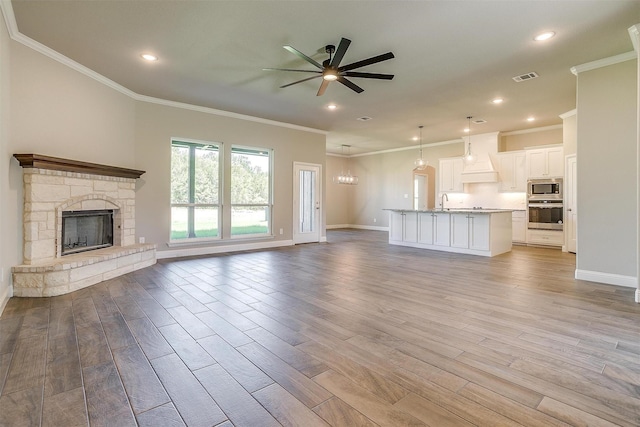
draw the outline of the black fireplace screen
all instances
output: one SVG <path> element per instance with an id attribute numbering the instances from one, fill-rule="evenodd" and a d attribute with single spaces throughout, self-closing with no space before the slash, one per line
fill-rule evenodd
<path id="1" fill-rule="evenodd" d="M 86 211 L 67 211 L 62 213 L 62 242 L 61 255 L 65 255 L 113 246 L 113 210 L 88 210 Z"/>

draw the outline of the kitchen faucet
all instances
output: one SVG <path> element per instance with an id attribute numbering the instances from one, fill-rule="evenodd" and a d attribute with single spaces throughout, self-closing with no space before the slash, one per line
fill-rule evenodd
<path id="1" fill-rule="evenodd" d="M 447 193 L 443 193 L 441 196 L 441 210 L 444 210 L 444 200 L 446 197 L 446 201 L 449 201 Z"/>

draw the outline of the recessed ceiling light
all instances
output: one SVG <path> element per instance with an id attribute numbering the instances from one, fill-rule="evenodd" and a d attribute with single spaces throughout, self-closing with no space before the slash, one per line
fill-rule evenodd
<path id="1" fill-rule="evenodd" d="M 415 136 L 413 137 L 412 138 L 413 141 L 418 141 L 419 139 L 419 137 Z"/>
<path id="2" fill-rule="evenodd" d="M 551 31 L 547 31 L 549 32 L 544 32 L 534 37 L 534 40 L 537 41 L 545 41 L 555 36 L 555 32 Z"/>
<path id="3" fill-rule="evenodd" d="M 492 100 L 492 103 L 495 104 L 501 104 L 504 100 L 501 98 L 496 98 Z"/>
<path id="4" fill-rule="evenodd" d="M 465 128 L 462 130 L 466 133 L 470 132 L 470 129 L 469 128 Z"/>
<path id="5" fill-rule="evenodd" d="M 535 121 L 535 117 L 531 117 L 533 116 L 529 117 L 526 119 L 528 122 L 532 122 Z"/>
<path id="6" fill-rule="evenodd" d="M 331 110 L 335 110 L 337 107 L 337 105 L 333 104 L 329 104 L 328 106 L 327 104 L 327 109 Z"/>
<path id="7" fill-rule="evenodd" d="M 149 61 L 157 61 L 158 59 L 158 57 L 154 55 L 150 54 L 142 54 L 141 57 L 146 60 Z"/>

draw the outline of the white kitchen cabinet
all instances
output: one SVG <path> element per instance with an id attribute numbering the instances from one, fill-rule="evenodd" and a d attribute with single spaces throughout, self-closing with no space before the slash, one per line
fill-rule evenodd
<path id="1" fill-rule="evenodd" d="M 464 213 L 455 213 L 450 216 L 451 224 L 451 246 L 459 248 L 469 248 L 469 221 L 468 214 Z"/>
<path id="2" fill-rule="evenodd" d="M 433 244 L 434 240 L 434 232 L 435 214 L 428 212 L 423 212 L 418 214 L 418 243 L 429 244 Z"/>
<path id="3" fill-rule="evenodd" d="M 512 152 L 504 152 L 497 155 L 498 162 L 499 182 L 499 192 L 526 192 L 527 179 L 526 160 L 526 151 L 514 151 Z"/>
<path id="4" fill-rule="evenodd" d="M 527 229 L 527 243 L 535 245 L 556 246 L 562 246 L 564 243 L 564 235 L 563 231 L 559 230 L 549 230 Z"/>
<path id="5" fill-rule="evenodd" d="M 461 179 L 463 167 L 463 160 L 460 158 L 447 158 L 439 160 L 439 189 L 441 193 L 454 192 L 464 192 L 464 186 Z"/>
<path id="6" fill-rule="evenodd" d="M 442 246 L 446 247 L 450 246 L 450 214 L 446 213 L 434 213 L 433 219 L 434 221 L 433 227 L 434 233 L 433 240 L 433 244 L 437 246 Z"/>
<path id="7" fill-rule="evenodd" d="M 526 234 L 527 230 L 526 215 L 526 211 L 512 211 L 512 241 L 515 243 L 526 243 Z"/>
<path id="8" fill-rule="evenodd" d="M 469 214 L 469 248 L 476 250 L 489 250 L 490 246 L 490 232 L 491 228 L 490 224 L 491 216 L 483 214 Z"/>
<path id="9" fill-rule="evenodd" d="M 450 213 L 423 212 L 418 214 L 418 243 L 422 244 L 442 246 L 450 246 Z"/>
<path id="10" fill-rule="evenodd" d="M 408 242 L 413 243 L 417 242 L 418 233 L 417 212 L 391 211 L 390 214 L 390 219 L 389 240 L 399 242 Z"/>
<path id="11" fill-rule="evenodd" d="M 552 147 L 526 150 L 526 161 L 527 177 L 535 179 L 539 178 L 564 177 L 564 156 L 563 147 Z"/>
<path id="12" fill-rule="evenodd" d="M 462 213 L 451 213 L 451 247 L 466 248 L 477 250 L 488 250 L 490 245 L 490 222 L 491 216 L 484 214 Z"/>

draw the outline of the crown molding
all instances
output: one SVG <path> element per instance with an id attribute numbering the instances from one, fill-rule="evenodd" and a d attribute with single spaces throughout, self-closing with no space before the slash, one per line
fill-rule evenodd
<path id="1" fill-rule="evenodd" d="M 596 69 L 612 65 L 630 60 L 637 59 L 637 54 L 635 51 L 631 51 L 625 53 L 579 65 L 570 68 L 571 73 L 577 76 L 579 73 Z"/>
<path id="2" fill-rule="evenodd" d="M 328 131 L 321 130 L 237 113 L 184 103 L 157 98 L 139 94 L 115 82 L 37 41 L 30 38 L 19 32 L 10 0 L 0 0 L 0 10 L 3 15 L 11 39 L 44 55 L 98 82 L 137 101 L 172 107 L 187 110 L 259 123 L 269 125 L 314 133 L 327 135 Z"/>
<path id="3" fill-rule="evenodd" d="M 577 114 L 577 112 L 576 108 L 565 113 L 559 115 L 560 118 L 564 120 Z"/>
<path id="4" fill-rule="evenodd" d="M 630 27 L 628 30 L 634 49 L 637 54 L 640 54 L 640 24 L 636 24 L 636 25 Z"/>

